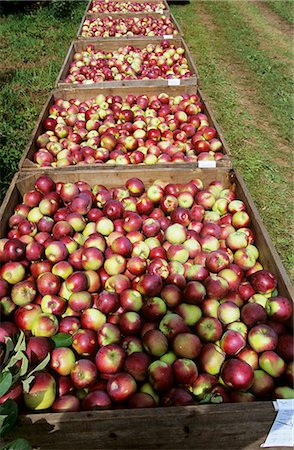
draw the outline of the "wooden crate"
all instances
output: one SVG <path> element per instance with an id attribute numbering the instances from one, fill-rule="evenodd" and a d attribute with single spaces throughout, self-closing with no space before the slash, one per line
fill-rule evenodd
<path id="1" fill-rule="evenodd" d="M 189 50 L 184 40 L 180 36 L 169 40 L 171 44 L 182 47 L 185 50 L 184 55 L 187 60 L 188 67 L 192 74 L 191 78 L 181 79 L 177 78 L 170 80 L 165 79 L 129 80 L 125 80 L 117 81 L 113 80 L 90 84 L 68 84 L 64 81 L 67 75 L 75 53 L 85 50 L 88 45 L 93 45 L 95 50 L 102 50 L 108 52 L 114 51 L 121 47 L 132 45 L 140 49 L 146 47 L 148 39 L 132 38 L 134 39 L 121 39 L 110 38 L 106 40 L 102 39 L 92 39 L 74 40 L 71 44 L 64 62 L 62 66 L 56 81 L 55 87 L 62 87 L 70 90 L 73 87 L 77 89 L 88 89 L 94 87 L 116 87 L 127 86 L 131 87 L 164 86 L 173 85 L 176 83 L 182 86 L 187 85 L 197 86 L 199 83 L 199 77 L 197 69 Z M 157 45 L 163 40 L 158 36 L 157 39 L 153 39 L 151 43 Z"/>
<path id="2" fill-rule="evenodd" d="M 108 38 L 100 37 L 96 37 L 90 38 L 81 36 L 83 26 L 86 19 L 95 18 L 100 18 L 109 17 L 109 14 L 93 14 L 91 15 L 85 15 L 82 20 L 77 34 L 77 39 L 86 39 L 89 41 L 102 40 L 104 41 L 110 39 L 135 39 L 133 38 L 140 39 L 146 41 L 148 38 L 148 43 L 161 37 L 159 36 L 148 36 L 144 35 L 115 37 L 106 37 Z M 179 25 L 174 16 L 170 13 L 164 14 L 165 16 L 170 18 L 173 24 L 175 30 L 178 32 L 177 37 L 182 37 L 183 33 Z M 124 19 L 125 18 L 130 18 L 135 16 L 131 13 L 126 14 L 111 14 L 115 19 L 120 18 Z M 152 13 L 147 14 L 139 14 L 140 18 L 147 17 L 160 18 L 163 14 Z M 174 35 L 162 35 L 161 38 L 164 39 L 171 39 Z"/>
<path id="3" fill-rule="evenodd" d="M 30 172 L 23 171 L 15 176 L 6 195 L 0 210 L 0 220 L 1 228 L 0 237 L 4 236 L 7 230 L 8 220 L 13 211 L 14 206 L 19 202 L 23 194 L 33 188 L 36 179 L 42 174 L 47 174 L 55 181 L 68 181 L 73 182 L 84 179 L 91 185 L 102 184 L 108 187 L 121 185 L 128 179 L 132 177 L 137 177 L 142 179 L 147 187 L 155 180 L 158 179 L 171 182 L 179 182 L 183 183 L 195 178 L 201 178 L 205 186 L 215 180 L 219 180 L 223 182 L 224 186 L 235 190 L 237 198 L 241 200 L 246 204 L 247 210 L 251 218 L 251 227 L 255 236 L 255 241 L 260 253 L 260 260 L 264 267 L 276 274 L 278 281 L 278 289 L 280 294 L 292 299 L 294 303 L 294 291 L 287 274 L 269 236 L 264 226 L 258 211 L 241 176 L 234 169 L 228 170 L 227 168 L 205 169 L 193 168 L 191 165 L 184 167 L 177 166 L 177 171 L 170 167 L 154 166 L 150 170 L 137 166 L 123 170 L 113 167 L 106 171 L 97 168 L 74 170 L 63 169 L 61 173 L 58 169 L 52 170 L 45 169 L 38 171 L 35 170 Z"/>
<path id="4" fill-rule="evenodd" d="M 38 137 L 43 131 L 42 124 L 44 119 L 48 117 L 50 107 L 56 98 L 62 98 L 66 100 L 76 97 L 82 100 L 88 99 L 102 93 L 105 95 L 120 95 L 124 98 L 131 93 L 137 95 L 143 94 L 150 95 L 158 94 L 162 91 L 171 96 L 179 95 L 185 93 L 194 94 L 196 91 L 204 105 L 204 113 L 208 116 L 209 124 L 217 130 L 217 134 L 223 145 L 224 158 L 216 162 L 216 166 L 222 166 L 231 167 L 231 152 L 225 140 L 221 130 L 201 90 L 191 86 L 181 86 L 177 87 L 167 86 L 161 89 L 158 87 L 144 87 L 143 89 L 139 87 L 132 87 L 112 88 L 107 86 L 107 88 L 100 88 L 76 89 L 75 87 L 71 89 L 56 89 L 52 91 L 40 114 L 30 140 L 21 158 L 19 165 L 19 170 L 30 170 L 43 169 L 33 162 L 33 156 L 37 149 L 36 141 Z M 70 170 L 76 170 L 82 166 L 75 165 L 66 168 Z M 184 165 L 190 167 L 188 163 L 176 163 L 176 167 Z M 164 166 L 175 167 L 175 163 L 159 165 Z M 140 163 L 140 167 L 145 166 L 148 170 L 154 166 L 148 166 Z M 102 166 L 106 170 L 112 167 L 106 164 Z M 64 169 L 48 168 L 48 170 L 62 170 Z M 120 166 L 122 170 L 128 166 Z M 89 165 L 88 168 L 93 168 L 93 165 Z M 99 164 L 99 169 L 102 167 Z"/>
<path id="5" fill-rule="evenodd" d="M 236 449 L 257 450 L 264 441 L 276 415 L 272 403 L 263 401 L 250 403 L 234 403 L 218 405 L 199 405 L 182 407 L 156 408 L 137 410 L 115 410 L 72 413 L 50 413 L 28 414 L 20 416 L 16 427 L 11 434 L 6 436 L 5 441 L 21 437 L 28 439 L 34 449 L 49 450 L 67 450 L 69 445 L 74 450 L 123 449 L 188 449 L 219 450 Z M 62 171 L 62 181 L 76 181 L 85 179 L 91 185 L 101 183 L 107 186 L 120 185 L 131 176 L 137 176 L 143 179 L 147 187 L 155 179 L 159 178 L 173 182 L 184 182 L 201 177 L 205 186 L 217 179 L 223 182 L 226 187 L 234 188 L 238 199 L 245 202 L 252 221 L 252 227 L 260 253 L 260 260 L 266 269 L 272 270 L 277 276 L 279 293 L 294 300 L 294 292 L 287 275 L 260 218 L 259 214 L 241 177 L 237 172 L 224 169 L 185 169 L 181 168 L 177 170 L 156 168 L 151 172 L 137 168 L 123 173 L 113 168 L 110 174 L 103 171 Z M 10 217 L 16 204 L 21 201 L 21 195 L 32 188 L 39 174 L 23 172 L 15 176 L 0 209 L 0 237 L 5 235 Z M 42 171 L 57 181 L 61 180 L 59 171 Z"/>
<path id="6" fill-rule="evenodd" d="M 144 3 L 147 1 L 150 3 L 159 4 L 163 4 L 164 6 L 164 13 L 167 13 L 165 12 L 170 11 L 169 4 L 168 6 L 167 0 L 116 0 L 116 3 L 120 3 L 128 1 L 128 2 L 139 3 Z M 86 10 L 86 14 L 93 14 L 89 12 L 91 8 L 92 4 L 92 0 L 90 0 L 87 6 Z M 142 11 L 143 14 L 146 12 Z M 115 14 L 119 14 L 117 13 L 112 13 Z M 138 14 L 140 14 L 139 12 Z"/>

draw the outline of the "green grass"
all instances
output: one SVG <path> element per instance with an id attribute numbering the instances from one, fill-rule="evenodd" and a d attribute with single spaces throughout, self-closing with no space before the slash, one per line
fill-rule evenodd
<path id="1" fill-rule="evenodd" d="M 1 149 L 0 158 L 1 175 L 0 190 L 0 198 L 4 195 L 13 175 L 18 168 L 18 163 L 46 98 L 53 87 L 71 41 L 75 36 L 86 6 L 85 2 L 76 3 L 72 2 L 74 8 L 71 15 L 63 19 L 59 19 L 54 16 L 50 8 L 46 7 L 22 14 L 13 14 L 0 18 L 0 30 L 1 36 L 0 53 L 1 61 L 5 62 L 0 74 L 1 91 L 0 96 Z"/>
<path id="2" fill-rule="evenodd" d="M 292 162 L 290 157 L 291 127 L 293 108 L 292 96 L 293 86 L 291 71 L 282 60 L 273 60 L 269 51 L 261 49 L 260 38 L 238 9 L 237 2 L 192 2 L 185 7 L 174 6 L 172 9 L 184 32 L 186 41 L 198 67 L 202 88 L 210 102 L 216 117 L 222 128 L 233 155 L 235 166 L 244 178 L 284 264 L 293 278 L 293 242 L 291 232 L 293 220 L 291 200 Z M 247 3 L 247 7 L 258 17 L 255 4 Z M 195 17 L 191 28 L 191 17 Z"/>
<path id="3" fill-rule="evenodd" d="M 292 0 L 289 1 L 285 0 L 265 0 L 269 7 L 274 11 L 283 19 L 287 21 L 291 24 L 294 24 L 294 4 Z"/>

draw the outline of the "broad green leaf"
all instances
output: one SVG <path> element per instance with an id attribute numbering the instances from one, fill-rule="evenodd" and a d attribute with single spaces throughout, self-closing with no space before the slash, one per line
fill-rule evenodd
<path id="1" fill-rule="evenodd" d="M 1 416 L 5 415 L 8 417 L 6 417 L 1 425 L 0 433 L 0 437 L 2 437 L 9 431 L 13 428 L 16 422 L 18 415 L 18 407 L 17 403 L 13 400 L 12 399 L 8 399 L 1 405 L 0 406 L 0 414 Z"/>
<path id="2" fill-rule="evenodd" d="M 27 373 L 29 364 L 28 358 L 24 355 L 19 373 L 20 378 L 21 377 L 25 375 Z"/>
<path id="3" fill-rule="evenodd" d="M 8 416 L 7 414 L 5 415 L 0 415 L 0 429 L 1 429 L 4 422 Z"/>
<path id="4" fill-rule="evenodd" d="M 22 438 L 19 438 L 7 444 L 3 447 L 1 447 L 1 450 L 32 450 L 32 446 L 30 445 L 28 441 Z"/>
<path id="5" fill-rule="evenodd" d="M 25 335 L 23 331 L 20 331 L 20 334 L 17 342 L 14 349 L 15 351 L 16 354 L 19 350 L 24 351 L 26 350 L 26 346 Z"/>
<path id="6" fill-rule="evenodd" d="M 34 373 L 42 370 L 45 369 L 48 364 L 50 360 L 50 354 L 48 354 L 34 369 L 29 372 L 28 377 L 29 377 Z"/>
<path id="7" fill-rule="evenodd" d="M 60 333 L 55 335 L 50 339 L 54 342 L 55 346 L 55 348 L 64 347 L 69 347 L 72 343 L 72 336 L 66 333 Z"/>
<path id="8" fill-rule="evenodd" d="M 11 357 L 6 365 L 6 369 L 8 368 L 12 368 L 18 361 L 22 360 L 24 356 L 25 356 L 23 352 L 19 350 L 18 352 Z"/>
<path id="9" fill-rule="evenodd" d="M 22 380 L 23 389 L 24 393 L 25 393 L 29 392 L 30 388 L 30 386 L 32 382 L 35 378 L 35 377 L 36 376 L 32 375 L 30 376 L 24 380 Z"/>
<path id="10" fill-rule="evenodd" d="M 7 371 L 0 373 L 0 397 L 1 397 L 6 394 L 9 389 L 12 385 L 13 379 L 13 377 L 10 371 Z"/>
<path id="11" fill-rule="evenodd" d="M 6 347 L 5 355 L 3 363 L 3 365 L 4 367 L 9 358 L 10 354 L 13 350 L 14 349 L 14 345 L 13 341 L 10 337 L 6 337 L 5 339 L 5 343 Z"/>

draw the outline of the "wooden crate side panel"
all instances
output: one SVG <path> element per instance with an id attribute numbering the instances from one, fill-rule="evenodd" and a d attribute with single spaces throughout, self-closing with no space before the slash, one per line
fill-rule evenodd
<path id="1" fill-rule="evenodd" d="M 207 101 L 205 96 L 202 90 L 198 88 L 198 93 L 204 105 L 204 112 L 208 117 L 209 122 L 213 125 L 216 130 L 220 140 L 221 140 L 223 144 L 223 148 L 225 149 L 225 154 L 231 157 L 232 156 L 231 151 L 225 139 L 222 131 L 220 126 L 217 121 L 212 111 L 208 101 Z"/>
<path id="2" fill-rule="evenodd" d="M 93 87 L 90 87 L 86 90 L 79 90 L 74 85 L 72 89 L 57 88 L 52 91 L 52 94 L 56 100 L 56 98 L 60 97 L 66 100 L 76 97 L 83 101 L 96 96 L 99 94 L 110 95 L 120 95 L 123 99 L 129 94 L 140 95 L 144 94 L 149 96 L 153 95 L 157 95 L 163 92 L 170 96 L 174 96 L 182 94 L 193 94 L 197 92 L 197 87 L 189 85 L 187 86 L 166 86 L 159 90 L 160 89 L 156 86 L 148 84 L 150 85 L 143 88 L 139 86 L 133 87 L 123 86 L 119 88 L 107 87 L 101 87 L 97 88 Z M 200 95 L 202 96 L 202 92 Z"/>
<path id="3" fill-rule="evenodd" d="M 76 37 L 77 35 L 77 38 L 79 38 L 81 34 L 83 25 L 85 21 L 85 20 L 87 17 L 86 12 L 83 16 L 78 29 L 77 33 Z"/>
<path id="4" fill-rule="evenodd" d="M 208 115 L 209 125 L 215 127 L 223 144 L 224 159 L 217 161 L 217 167 L 231 167 L 231 160 L 230 162 L 231 152 L 227 145 L 219 127 L 207 103 L 203 98 L 202 92 L 195 87 L 191 86 L 167 86 L 162 89 L 154 86 L 148 86 L 144 89 L 138 86 L 133 88 L 128 87 L 114 88 L 107 87 L 107 89 L 99 88 L 90 88 L 85 90 L 75 89 L 56 89 L 52 91 L 41 113 L 31 138 L 23 154 L 19 167 L 25 170 L 43 170 L 33 162 L 33 155 L 37 150 L 36 141 L 39 135 L 43 133 L 42 126 L 43 120 L 47 118 L 49 114 L 49 108 L 54 103 L 54 99 L 61 98 L 65 100 L 69 100 L 76 97 L 83 101 L 96 96 L 101 93 L 105 95 L 120 95 L 124 98 L 131 93 L 137 95 L 144 93 L 149 96 L 158 94 L 164 92 L 171 96 L 175 96 L 186 93 L 191 94 L 198 93 L 201 101 L 203 102 L 204 108 L 203 112 Z M 174 164 L 165 164 L 162 166 L 169 167 L 176 166 Z M 78 166 L 70 166 L 68 169 L 76 170 Z M 106 165 L 102 167 L 109 170 L 110 166 Z M 148 166 L 142 164 L 139 166 L 148 168 Z M 90 165 L 86 167 L 92 168 L 97 166 Z M 184 163 L 177 163 L 177 167 Z M 55 168 L 48 168 L 48 170 L 55 170 Z M 58 170 L 64 170 L 62 168 Z"/>
<path id="5" fill-rule="evenodd" d="M 38 148 L 36 142 L 39 136 L 44 133 L 42 124 L 44 119 L 48 117 L 49 113 L 49 109 L 54 103 L 54 97 L 50 94 L 39 116 L 32 134 L 21 159 L 19 165 L 19 170 L 27 167 L 34 168 L 34 169 L 38 167 L 33 161 L 33 157 Z"/>
<path id="6" fill-rule="evenodd" d="M 8 228 L 8 224 L 9 218 L 13 215 L 15 206 L 18 204 L 20 197 L 18 189 L 16 187 L 16 183 L 19 177 L 19 173 L 16 173 L 13 178 L 7 191 L 2 203 L 0 207 L 0 239 L 6 236 Z"/>
<path id="7" fill-rule="evenodd" d="M 256 241 L 256 245 L 260 254 L 260 259 L 265 269 L 270 270 L 277 276 L 278 281 L 278 290 L 280 295 L 283 295 L 289 298 L 294 302 L 294 290 L 279 256 L 263 223 L 258 210 L 253 201 L 244 181 L 238 172 L 235 172 L 236 182 L 236 194 L 237 198 L 241 198 L 244 202 L 246 204 L 247 210 L 251 218 L 252 229 L 253 229 Z"/>
<path id="8" fill-rule="evenodd" d="M 24 437 L 28 439 L 33 446 L 45 450 L 55 448 L 59 450 L 67 450 L 69 440 L 72 450 L 117 449 L 123 450 L 128 449 L 197 449 L 201 450 L 214 449 L 236 449 L 257 450 L 264 441 L 268 433 L 276 414 L 271 402 L 258 402 L 254 403 L 190 406 L 184 407 L 156 408 L 140 410 L 102 411 L 59 414 L 31 414 L 20 418 L 17 426 L 13 433 L 13 438 Z M 11 439 L 11 435 L 5 439 Z"/>
<path id="9" fill-rule="evenodd" d="M 182 37 L 184 37 L 184 32 L 183 32 L 181 27 L 175 17 L 171 12 L 170 15 L 170 16 L 175 24 L 177 28 L 177 29 Z"/>
<path id="10" fill-rule="evenodd" d="M 17 183 L 17 187 L 22 195 L 29 190 L 33 188 L 34 183 L 41 174 L 47 174 L 55 181 L 65 181 L 75 182 L 81 180 L 86 180 L 92 186 L 98 184 L 102 184 L 109 188 L 113 186 L 120 186 L 125 183 L 128 178 L 135 177 L 141 178 L 147 187 L 151 185 L 154 180 L 159 179 L 166 182 L 187 182 L 195 178 L 200 178 L 206 186 L 216 179 L 222 181 L 226 187 L 230 187 L 230 173 L 226 168 L 210 169 L 195 169 L 192 165 L 183 167 L 179 167 L 175 171 L 173 167 L 157 167 L 150 170 L 136 166 L 130 169 L 110 168 L 109 170 L 87 169 L 71 171 L 65 168 L 62 172 L 56 169 L 51 171 L 43 170 L 39 172 L 35 171 L 32 173 L 21 173 Z"/>
<path id="11" fill-rule="evenodd" d="M 88 40 L 90 39 L 84 39 L 83 41 L 79 40 L 74 40 L 74 48 L 76 52 L 82 51 L 91 43 L 95 50 L 103 50 L 107 52 L 114 51 L 121 47 L 127 46 L 128 45 L 132 45 L 137 48 L 141 49 L 145 48 L 147 44 L 146 39 L 143 42 L 139 39 L 133 37 L 127 40 L 124 38 L 117 39 L 113 38 L 106 41 L 104 40 L 98 39 L 94 42 Z M 177 46 L 182 46 L 183 40 L 181 37 L 176 37 L 172 39 L 169 42 Z M 163 38 L 157 37 L 151 44 L 160 44 Z"/>
<path id="12" fill-rule="evenodd" d="M 76 41 L 72 41 L 64 61 L 61 67 L 60 71 L 58 75 L 55 83 L 55 87 L 57 87 L 60 81 L 60 80 L 64 80 L 69 70 L 69 67 L 75 53 L 74 42 Z"/>

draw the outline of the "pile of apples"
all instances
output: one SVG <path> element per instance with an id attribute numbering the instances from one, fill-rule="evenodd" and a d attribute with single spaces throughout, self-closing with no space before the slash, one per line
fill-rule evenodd
<path id="1" fill-rule="evenodd" d="M 84 51 L 75 53 L 69 67 L 69 71 L 64 82 L 70 84 L 90 84 L 108 81 L 113 81 L 149 79 L 184 79 L 189 78 L 193 75 L 189 68 L 187 60 L 184 55 L 185 49 L 177 46 L 168 40 L 164 40 L 159 44 L 148 44 L 142 49 L 129 45 L 121 47 L 114 51 L 95 50 L 93 45 L 88 45 Z"/>
<path id="2" fill-rule="evenodd" d="M 223 158 L 222 145 L 215 128 L 210 126 L 207 115 L 203 113 L 203 104 L 197 94 L 184 94 L 173 97 L 162 93 L 154 96 L 141 95 L 137 96 L 129 93 L 124 100 L 120 95 L 108 96 L 100 94 L 94 98 L 83 101 L 74 98 L 68 101 L 60 98 L 49 108 L 49 115 L 43 122 L 44 132 L 36 140 L 37 150 L 34 155 L 34 162 L 43 167 L 49 166 L 62 167 L 77 164 L 81 165 L 94 164 L 123 165 L 145 163 L 143 164 L 194 162 L 205 160 L 219 160 Z"/>
<path id="3" fill-rule="evenodd" d="M 38 178 L 33 189 L 25 194 L 10 218 L 8 235 L 0 240 L 0 298 L 1 316 L 7 319 L 0 324 L 1 362 L 5 353 L 6 337 L 16 339 L 20 329 L 26 333 L 26 354 L 30 369 L 50 355 L 48 367 L 37 373 L 24 395 L 21 382 L 12 386 L 0 401 L 12 397 L 28 410 L 72 411 L 114 408 L 134 408 L 193 404 L 207 402 L 217 403 L 293 397 L 293 339 L 288 326 L 292 313 L 292 301 L 278 294 L 275 274 L 262 268 L 245 204 L 236 198 L 235 193 L 217 180 L 205 188 L 199 178 L 183 184 L 155 181 L 148 187 L 138 178 L 129 178 L 124 186 L 109 188 L 99 184 L 92 187 L 85 181 L 56 183 L 44 175 Z M 60 333 L 71 341 L 62 347 L 54 345 Z"/>
<path id="4" fill-rule="evenodd" d="M 123 13 L 132 12 L 149 13 L 153 12 L 158 13 L 163 13 L 165 9 L 164 3 L 158 3 L 145 1 L 145 2 L 128 1 L 120 2 L 115 1 L 111 0 L 94 0 L 91 5 L 90 10 L 89 8 L 88 13 Z"/>
<path id="5" fill-rule="evenodd" d="M 95 37 L 95 38 L 102 37 L 104 38 L 109 37 L 136 36 L 157 36 L 170 35 L 177 36 L 178 32 L 174 27 L 172 20 L 168 17 L 164 16 L 157 18 L 150 16 L 138 17 L 116 18 L 109 16 L 110 17 L 96 18 L 94 17 L 85 19 L 81 32 L 82 37 L 90 38 Z"/>

